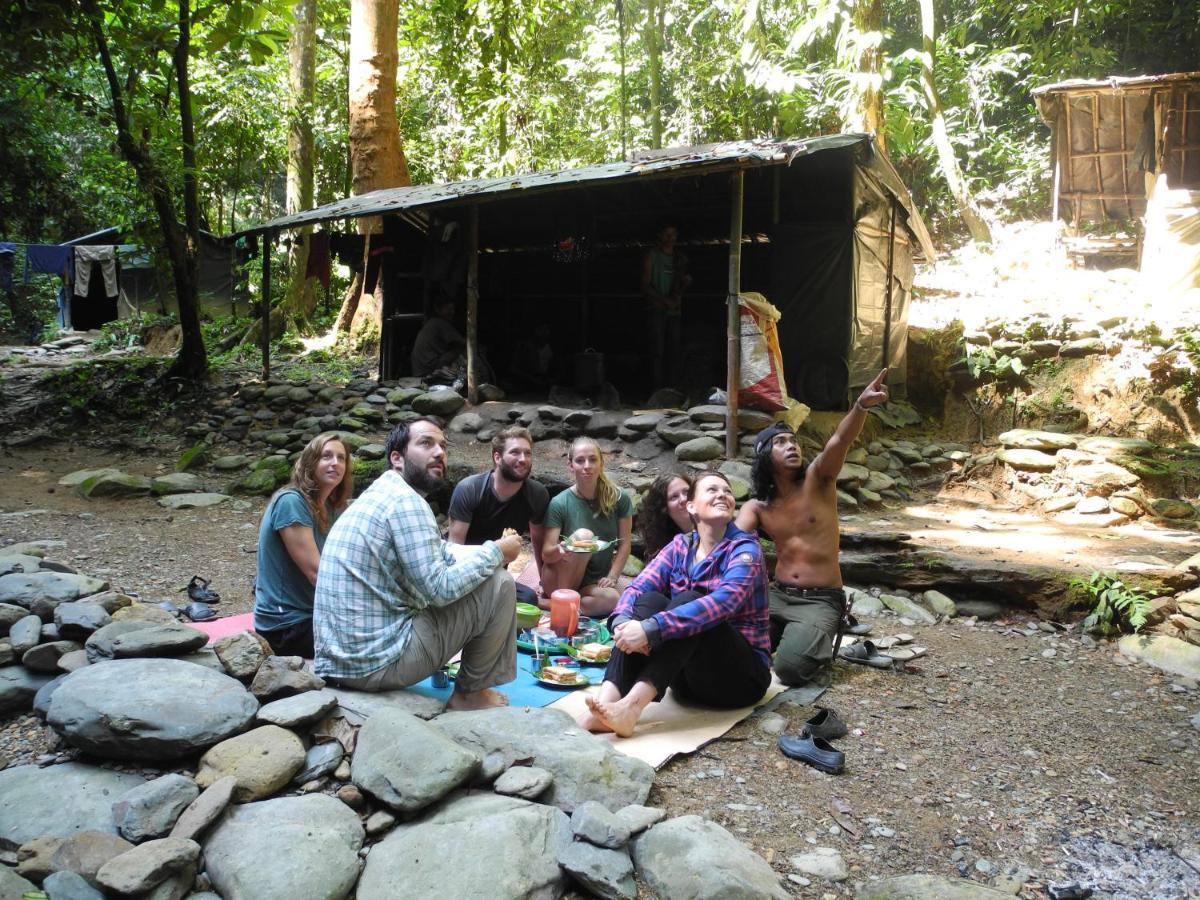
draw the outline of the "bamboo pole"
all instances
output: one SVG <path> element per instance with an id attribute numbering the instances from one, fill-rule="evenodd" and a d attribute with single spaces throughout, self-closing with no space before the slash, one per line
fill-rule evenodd
<path id="1" fill-rule="evenodd" d="M 727 312 L 727 397 L 725 454 L 727 458 L 736 458 L 739 454 L 739 436 L 737 419 L 740 372 L 740 312 L 739 307 L 741 260 L 741 240 L 743 221 L 744 175 L 743 170 L 736 170 L 732 176 Z"/>
<path id="2" fill-rule="evenodd" d="M 467 399 L 472 405 L 478 402 L 477 378 L 478 356 L 478 308 L 479 286 L 478 282 L 479 236 L 479 208 L 477 204 L 470 207 L 467 241 L 467 283 L 466 287 L 467 301 L 466 337 L 467 341 Z"/>
<path id="3" fill-rule="evenodd" d="M 268 379 L 270 374 L 270 341 L 271 337 L 270 316 L 271 270 L 271 252 L 273 236 L 270 232 L 264 232 L 262 243 L 262 272 L 260 310 L 261 321 L 260 336 L 262 359 L 262 378 L 265 383 Z"/>
<path id="4" fill-rule="evenodd" d="M 894 258 L 897 201 L 894 196 L 889 194 L 890 206 L 890 217 L 886 280 L 882 358 L 882 369 L 891 366 L 890 354 L 891 326 L 893 292 Z"/>

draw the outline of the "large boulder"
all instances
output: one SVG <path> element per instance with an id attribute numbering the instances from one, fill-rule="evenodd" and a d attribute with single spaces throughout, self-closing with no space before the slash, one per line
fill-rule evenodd
<path id="1" fill-rule="evenodd" d="M 5 666 L 0 669 L 0 715 L 12 712 L 22 712 L 31 709 L 38 691 L 53 679 L 52 675 L 34 673 L 22 666 Z"/>
<path id="2" fill-rule="evenodd" d="M 192 492 L 199 492 L 205 489 L 204 480 L 194 473 L 181 471 L 153 477 L 150 484 L 151 492 L 157 496 L 171 495 Z"/>
<path id="3" fill-rule="evenodd" d="M 507 707 L 480 711 L 444 713 L 431 723 L 458 743 L 485 758 L 494 755 L 502 771 L 518 760 L 526 760 L 553 773 L 554 782 L 540 799 L 569 813 L 586 800 L 596 800 L 611 810 L 645 802 L 654 778 L 654 769 L 646 763 L 616 751 L 609 742 L 600 740 L 577 726 L 571 717 L 559 709 Z"/>
<path id="4" fill-rule="evenodd" d="M 364 832 L 357 815 L 346 805 L 323 793 L 296 797 L 285 797 L 233 806 L 204 842 L 205 869 L 214 887 L 225 900 L 341 900 L 350 894 L 359 875 L 358 851 L 362 847 Z M 389 883 L 389 895 L 422 896 L 402 880 Z M 437 896 L 451 897 L 458 895 L 442 891 Z"/>
<path id="5" fill-rule="evenodd" d="M 419 395 L 411 400 L 412 409 L 422 415 L 433 415 L 448 419 L 458 412 L 466 402 L 464 398 L 453 390 L 447 389 L 429 391 Z"/>
<path id="6" fill-rule="evenodd" d="M 1122 655 L 1134 660 L 1142 662 L 1169 673 L 1200 680 L 1200 647 L 1168 635 L 1142 635 L 1126 635 L 1119 640 L 1118 649 Z"/>
<path id="7" fill-rule="evenodd" d="M 45 834 L 66 838 L 83 831 L 100 831 L 117 834 L 111 811 L 113 801 L 144 781 L 142 776 L 117 772 L 79 763 L 68 763 L 45 768 L 31 765 L 19 766 L 0 771 L 0 849 L 15 850 L 22 845 Z"/>
<path id="8" fill-rule="evenodd" d="M 30 608 L 35 601 L 48 600 L 55 604 L 72 601 L 108 590 L 110 584 L 103 580 L 84 575 L 50 571 L 40 571 L 31 573 L 16 573 L 0 576 L 0 602 Z"/>
<path id="9" fill-rule="evenodd" d="M 494 794 L 475 794 L 458 797 L 444 804 L 418 822 L 397 827 L 387 838 L 373 847 L 357 889 L 357 900 L 389 900 L 396 896 L 396 885 L 403 885 L 405 894 L 414 897 L 486 897 L 490 900 L 549 900 L 562 896 L 566 881 L 557 857 L 572 841 L 568 817 L 554 808 Z"/>
<path id="10" fill-rule="evenodd" d="M 100 662 L 67 674 L 52 696 L 47 722 L 68 744 L 99 756 L 153 760 L 172 759 L 197 752 L 244 730 L 252 722 L 259 705 L 238 681 L 204 667 L 171 659 L 131 659 Z"/>
<path id="11" fill-rule="evenodd" d="M 111 654 L 113 659 L 126 659 L 152 657 L 166 657 L 184 655 L 200 649 L 207 643 L 208 637 L 205 633 L 181 624 L 151 624 L 141 628 L 135 629 L 115 637 L 111 642 Z"/>
<path id="12" fill-rule="evenodd" d="M 235 803 L 264 799 L 287 785 L 304 764 L 306 752 L 301 741 L 293 732 L 275 725 L 268 724 L 223 741 L 210 748 L 201 758 L 195 781 L 202 788 L 207 787 L 226 776 L 232 776 L 238 781 L 233 796 Z"/>
<path id="13" fill-rule="evenodd" d="M 94 475 L 80 482 L 77 488 L 80 494 L 88 498 L 109 497 L 120 498 L 145 495 L 150 493 L 151 483 L 147 477 L 119 472 L 110 472 Z"/>
<path id="14" fill-rule="evenodd" d="M 1102 461 L 1096 462 L 1078 461 L 1070 463 L 1066 468 L 1065 473 L 1068 478 L 1087 487 L 1091 492 L 1106 495 L 1118 489 L 1131 487 L 1139 483 L 1139 477 L 1125 468 L 1114 463 Z"/>
<path id="15" fill-rule="evenodd" d="M 996 457 L 1002 462 L 1012 468 L 1024 471 L 1052 471 L 1058 463 L 1054 455 L 1036 449 L 1006 449 L 997 453 Z"/>
<path id="16" fill-rule="evenodd" d="M 633 842 L 633 860 L 639 874 L 648 887 L 660 897 L 686 897 L 695 900 L 759 900 L 766 898 L 785 900 L 789 895 L 780 885 L 778 877 L 767 862 L 748 848 L 721 826 L 694 815 L 667 820 L 649 829 Z"/>
<path id="17" fill-rule="evenodd" d="M 1074 435 L 1024 429 L 1013 429 L 999 435 L 998 440 L 1004 447 L 1055 452 L 1061 449 L 1074 449 L 1079 439 Z"/>
<path id="18" fill-rule="evenodd" d="M 465 749 L 441 731 L 413 715 L 396 710 L 372 716 L 360 730 L 352 765 L 352 780 L 359 787 L 393 809 L 410 813 L 432 804 L 472 778 L 479 771 L 480 757 L 470 750 Z"/>
<path id="19" fill-rule="evenodd" d="M 684 441 L 675 447 L 676 457 L 682 461 L 703 462 L 721 457 L 724 453 L 724 447 L 722 443 L 709 435 Z"/>

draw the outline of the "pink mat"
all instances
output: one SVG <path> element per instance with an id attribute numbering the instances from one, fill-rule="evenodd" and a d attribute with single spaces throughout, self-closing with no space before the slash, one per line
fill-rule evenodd
<path id="1" fill-rule="evenodd" d="M 238 615 L 220 618 L 205 622 L 187 623 L 188 627 L 194 628 L 208 635 L 210 644 L 220 638 L 243 631 L 254 631 L 253 620 L 253 613 L 245 613 Z"/>

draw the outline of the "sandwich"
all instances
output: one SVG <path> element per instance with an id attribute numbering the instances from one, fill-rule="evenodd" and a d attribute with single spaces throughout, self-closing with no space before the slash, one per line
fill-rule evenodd
<path id="1" fill-rule="evenodd" d="M 562 666 L 551 665 L 544 667 L 540 670 L 541 677 L 545 680 L 561 684 L 577 684 L 579 672 L 575 669 Z"/>
<path id="2" fill-rule="evenodd" d="M 607 662 L 611 655 L 612 650 L 611 646 L 594 642 L 584 644 L 578 648 L 577 655 L 579 659 L 595 663 Z"/>

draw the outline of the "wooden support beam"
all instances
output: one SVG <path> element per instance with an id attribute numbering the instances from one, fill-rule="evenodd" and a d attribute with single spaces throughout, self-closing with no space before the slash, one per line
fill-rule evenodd
<path id="1" fill-rule="evenodd" d="M 262 236 L 262 269 L 260 311 L 261 320 L 260 337 L 262 360 L 262 380 L 266 383 L 270 374 L 270 351 L 271 329 L 270 322 L 271 268 L 271 254 L 274 235 L 270 232 L 264 232 Z"/>
<path id="2" fill-rule="evenodd" d="M 891 327 L 893 293 L 894 267 L 894 256 L 897 202 L 894 195 L 889 194 L 890 206 L 890 219 L 886 279 L 883 342 L 881 368 L 886 368 L 891 365 L 890 356 Z"/>
<path id="3" fill-rule="evenodd" d="M 739 436 L 737 418 L 740 375 L 740 309 L 739 304 L 742 243 L 744 184 L 743 172 L 737 169 L 731 176 L 730 242 L 728 271 L 727 324 L 727 397 L 725 454 L 727 458 L 734 459 L 739 455 Z"/>
<path id="4" fill-rule="evenodd" d="M 466 385 L 468 402 L 475 405 L 478 401 L 477 378 L 478 356 L 478 309 L 479 287 L 478 281 L 479 239 L 479 205 L 470 206 L 467 234 L 467 281 L 466 285 L 467 305 L 466 333 L 467 347 L 467 381 Z"/>

